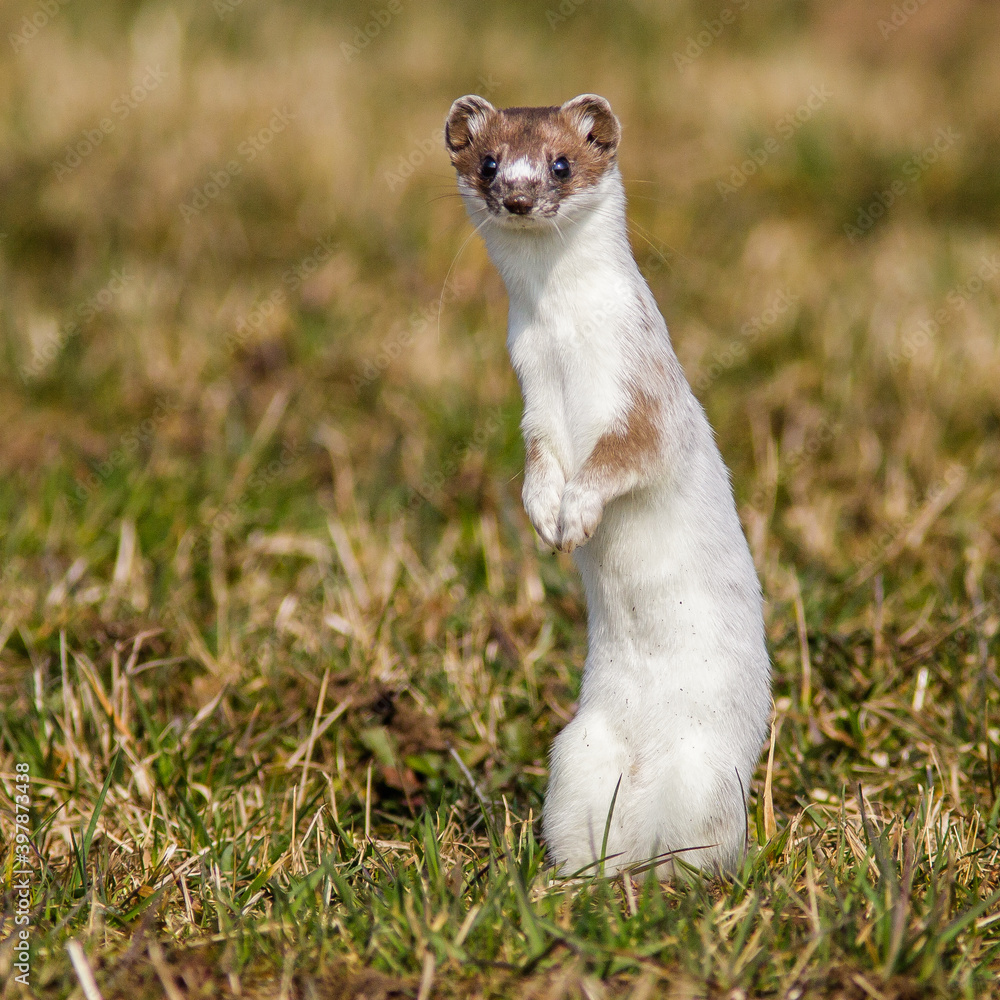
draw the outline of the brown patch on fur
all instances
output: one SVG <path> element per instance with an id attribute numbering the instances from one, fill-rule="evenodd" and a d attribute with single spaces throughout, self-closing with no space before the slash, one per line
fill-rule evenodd
<path id="1" fill-rule="evenodd" d="M 483 178 L 480 167 L 487 156 L 492 156 L 499 164 L 523 157 L 550 167 L 559 157 L 565 157 L 570 166 L 570 176 L 564 180 L 556 179 L 547 168 L 547 191 L 558 199 L 595 184 L 615 160 L 621 128 L 606 101 L 593 95 L 582 95 L 559 107 L 515 107 L 498 110 L 480 97 L 471 96 L 459 99 L 453 106 L 445 126 L 445 143 L 456 170 L 473 185 L 491 208 L 511 192 L 497 190 L 501 185 L 497 178 Z"/>
<path id="2" fill-rule="evenodd" d="M 525 474 L 525 479 L 529 476 L 533 467 L 539 464 L 542 460 L 542 450 L 536 438 L 530 438 L 526 443 Z"/>
<path id="3" fill-rule="evenodd" d="M 601 436 L 578 474 L 597 483 L 618 482 L 642 470 L 645 464 L 655 461 L 660 451 L 661 435 L 658 418 L 662 407 L 658 399 L 645 390 L 634 390 L 632 394 L 632 404 L 625 418 L 625 425 L 622 429 L 608 432 Z"/>

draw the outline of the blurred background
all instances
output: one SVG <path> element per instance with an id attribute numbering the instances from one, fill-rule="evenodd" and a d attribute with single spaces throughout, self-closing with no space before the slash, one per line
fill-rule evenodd
<path id="1" fill-rule="evenodd" d="M 14 718 L 60 686 L 60 634 L 116 683 L 110 663 L 138 633 L 161 664 L 136 679 L 163 719 L 192 715 L 223 692 L 221 731 L 258 709 L 275 724 L 266 753 L 283 760 L 308 732 L 322 674 L 331 669 L 329 694 L 356 700 L 315 751 L 350 795 L 363 793 L 365 761 L 376 760 L 375 794 L 419 804 L 422 782 L 463 781 L 443 748 L 449 740 L 537 815 L 548 742 L 571 706 L 585 643 L 583 598 L 570 562 L 538 550 L 520 504 L 520 400 L 504 349 L 506 296 L 465 216 L 440 139 L 452 99 L 475 91 L 499 106 L 559 103 L 583 91 L 607 96 L 624 126 L 621 154 L 636 256 L 659 301 L 681 360 L 715 427 L 767 595 L 779 708 L 808 701 L 824 682 L 860 697 L 872 688 L 858 657 L 828 661 L 814 648 L 813 677 L 801 677 L 801 637 L 862 635 L 891 688 L 898 661 L 909 705 L 917 660 L 899 653 L 954 625 L 981 672 L 953 678 L 948 713 L 994 677 L 998 538 L 1000 435 L 1000 7 L 984 0 L 770 0 L 705 4 L 569 0 L 481 5 L 403 0 L 348 2 L 5 0 L 0 65 L 0 520 L 0 689 Z M 829 759 L 807 757 L 775 781 L 779 806 L 829 773 Z M 893 749 L 843 732 L 838 751 L 881 763 Z"/>
<path id="2" fill-rule="evenodd" d="M 86 3 L 40 0 L 4 3 L 0 161 L 0 335 L 6 360 L 2 399 L 6 569 L 23 556 L 25 579 L 54 574 L 79 545 L 93 572 L 113 558 L 120 518 L 135 520 L 141 553 L 161 552 L 189 527 L 182 512 L 223 492 L 270 403 L 282 393 L 265 449 L 285 444 L 290 460 L 266 492 L 286 493 L 293 523 L 306 524 L 332 479 L 327 447 L 352 467 L 367 517 L 391 519 L 427 478 L 442 474 L 434 507 L 509 503 L 518 466 L 517 397 L 504 352 L 505 295 L 461 209 L 439 135 L 451 99 L 475 91 L 499 105 L 560 102 L 584 90 L 607 95 L 625 126 L 620 160 L 629 193 L 635 251 L 665 313 L 679 354 L 716 427 L 744 506 L 780 472 L 778 517 L 765 498 L 754 508 L 813 565 L 842 574 L 862 557 L 872 529 L 896 523 L 957 461 L 984 474 L 995 467 L 1000 113 L 1000 13 L 985 1 L 678 4 L 574 2 L 475 6 L 440 3 Z M 464 454 L 477 426 L 499 406 L 499 427 Z M 158 562 L 149 584 L 161 599 L 170 572 Z"/>

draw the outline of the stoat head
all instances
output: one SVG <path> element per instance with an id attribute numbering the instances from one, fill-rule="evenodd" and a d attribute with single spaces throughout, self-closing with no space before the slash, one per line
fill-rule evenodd
<path id="1" fill-rule="evenodd" d="M 499 225 L 512 228 L 549 227 L 593 202 L 596 188 L 615 163 L 621 128 L 606 99 L 586 93 L 558 106 L 497 109 L 481 96 L 469 95 L 454 101 L 445 123 L 445 143 L 458 176 L 458 184 L 475 222 L 484 218 Z"/>

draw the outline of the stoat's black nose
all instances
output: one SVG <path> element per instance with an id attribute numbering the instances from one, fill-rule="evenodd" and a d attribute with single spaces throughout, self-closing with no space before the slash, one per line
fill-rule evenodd
<path id="1" fill-rule="evenodd" d="M 503 205 L 510 213 L 522 215 L 528 214 L 534 206 L 534 200 L 530 195 L 523 193 L 519 193 L 506 196 L 503 201 Z"/>

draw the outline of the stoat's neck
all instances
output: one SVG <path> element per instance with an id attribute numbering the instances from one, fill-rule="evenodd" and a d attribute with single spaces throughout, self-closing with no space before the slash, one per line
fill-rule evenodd
<path id="1" fill-rule="evenodd" d="M 489 254 L 504 280 L 513 308 L 530 308 L 548 293 L 571 294 L 575 288 L 593 289 L 593 283 L 620 280 L 631 287 L 639 273 L 627 236 L 624 189 L 617 167 L 612 167 L 586 195 L 586 203 L 576 205 L 564 218 L 556 217 L 556 225 L 529 229 L 515 229 L 488 224 L 484 228 L 484 236 Z"/>

